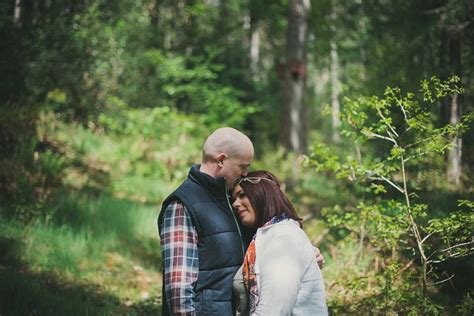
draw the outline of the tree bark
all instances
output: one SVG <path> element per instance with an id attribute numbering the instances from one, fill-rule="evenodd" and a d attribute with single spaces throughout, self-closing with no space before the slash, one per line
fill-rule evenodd
<path id="1" fill-rule="evenodd" d="M 331 103 L 332 125 L 332 139 L 335 143 L 340 141 L 340 137 L 338 129 L 341 124 L 340 117 L 340 110 L 339 95 L 340 91 L 339 70 L 339 66 L 338 49 L 337 44 L 335 40 L 336 36 L 336 21 L 337 23 L 336 5 L 337 5 L 335 0 L 331 1 L 332 6 L 331 17 L 331 25 L 330 27 L 332 35 L 332 38 L 330 42 L 330 51 L 331 73 Z"/>
<path id="2" fill-rule="evenodd" d="M 259 0 L 250 0 L 249 3 L 249 44 L 247 48 L 248 50 L 249 66 L 250 70 L 251 78 L 254 82 L 258 81 L 261 77 L 259 76 L 260 54 L 260 37 L 261 27 L 260 25 L 261 15 L 259 4 Z"/>
<path id="3" fill-rule="evenodd" d="M 284 73 L 284 93 L 281 117 L 281 123 L 282 141 L 285 147 L 290 150 L 298 153 L 302 153 L 306 147 L 305 122 L 304 116 L 303 99 L 304 89 L 306 76 L 305 51 L 305 44 L 307 25 L 307 17 L 310 6 L 309 0 L 289 0 L 286 62 Z"/>
<path id="4" fill-rule="evenodd" d="M 258 67 L 260 55 L 260 38 L 258 20 L 253 11 L 252 13 L 252 5 L 246 13 L 244 17 L 244 21 L 243 28 L 245 32 L 246 36 L 243 36 L 243 45 L 244 49 L 248 52 L 248 63 L 245 67 L 249 67 L 251 80 L 256 81 L 258 78 Z"/>
<path id="5" fill-rule="evenodd" d="M 13 21 L 15 27 L 21 27 L 21 0 L 15 0 L 14 14 Z"/>
<path id="6" fill-rule="evenodd" d="M 453 137 L 451 141 L 452 147 L 449 151 L 448 154 L 447 180 L 451 183 L 457 186 L 461 184 L 462 166 L 462 137 Z M 459 123 L 459 114 L 460 110 L 459 97 L 456 93 L 451 98 L 451 111 L 450 124 L 455 125 Z"/>
<path id="7" fill-rule="evenodd" d="M 443 29 L 444 34 L 443 38 L 445 42 L 443 45 L 444 54 L 447 54 L 447 68 L 446 75 L 447 77 L 455 75 L 461 77 L 461 38 L 462 32 L 455 27 L 447 27 L 444 31 Z M 448 182 L 457 186 L 461 184 L 462 166 L 462 137 L 452 137 L 451 142 L 452 146 L 449 150 L 447 156 L 447 163 L 446 178 Z M 443 117 L 443 121 L 447 124 L 455 125 L 460 122 L 461 110 L 461 97 L 457 94 L 448 97 L 443 104 L 443 109 L 442 113 Z"/>
<path id="8" fill-rule="evenodd" d="M 153 27 L 157 28 L 159 24 L 160 8 L 160 0 L 155 0 L 153 6 L 151 10 L 150 16 L 151 24 Z"/>
<path id="9" fill-rule="evenodd" d="M 258 73 L 258 68 L 260 53 L 260 37 L 258 25 L 257 21 L 255 19 L 251 19 L 251 24 L 250 31 L 251 29 L 250 40 L 250 47 L 249 51 L 250 63 L 250 67 L 253 81 L 254 80 L 256 80 Z"/>
<path id="10" fill-rule="evenodd" d="M 335 143 L 340 141 L 340 137 L 338 129 L 341 125 L 340 116 L 340 109 L 339 94 L 340 90 L 339 71 L 339 63 L 338 56 L 337 45 L 334 40 L 331 40 L 330 46 L 331 46 L 331 100 L 332 129 L 332 139 Z"/>

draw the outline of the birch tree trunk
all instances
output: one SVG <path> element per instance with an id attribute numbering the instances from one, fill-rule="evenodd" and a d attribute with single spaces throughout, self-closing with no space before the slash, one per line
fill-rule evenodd
<path id="1" fill-rule="evenodd" d="M 456 186 L 461 184 L 462 166 L 462 137 L 453 137 L 451 141 L 452 147 L 448 153 L 448 163 L 446 176 L 448 181 Z M 450 124 L 454 125 L 459 123 L 459 113 L 460 111 L 459 96 L 456 94 L 451 97 L 451 111 Z"/>
<path id="2" fill-rule="evenodd" d="M 453 137 L 451 141 L 452 146 L 448 153 L 447 160 L 447 168 L 446 175 L 447 181 L 457 186 L 461 184 L 462 166 L 462 137 Z M 448 37 L 449 59 L 450 75 L 454 75 L 461 76 L 461 36 L 460 32 L 455 32 Z M 448 115 L 447 120 L 449 124 L 454 125 L 458 124 L 460 120 L 461 110 L 460 95 L 454 94 L 446 104 L 448 107 L 444 112 Z"/>
<path id="3" fill-rule="evenodd" d="M 251 29 L 250 40 L 250 48 L 249 52 L 250 62 L 250 67 L 252 75 L 252 79 L 256 81 L 258 74 L 258 67 L 260 56 L 260 37 L 258 25 L 257 21 L 255 19 L 251 19 L 251 24 L 250 31 Z"/>
<path id="4" fill-rule="evenodd" d="M 305 122 L 303 104 L 303 96 L 306 76 L 305 51 L 305 44 L 307 25 L 307 17 L 310 7 L 310 0 L 289 0 L 286 62 L 284 73 L 284 93 L 281 117 L 281 126 L 282 140 L 285 147 L 290 150 L 295 152 L 302 153 L 306 147 Z"/>
<path id="5" fill-rule="evenodd" d="M 336 25 L 337 19 L 336 8 L 337 4 L 335 0 L 331 1 L 332 8 L 331 13 L 331 26 L 330 26 L 332 37 L 330 44 L 331 80 L 331 105 L 332 127 L 332 139 L 335 143 L 340 141 L 340 136 L 338 130 L 341 124 L 339 116 L 340 114 L 340 110 L 339 95 L 340 91 L 339 70 L 339 66 L 338 49 L 336 41 Z"/>
<path id="6" fill-rule="evenodd" d="M 338 58 L 337 45 L 333 39 L 330 43 L 331 51 L 331 105 L 332 127 L 332 139 L 335 143 L 340 141 L 340 136 L 338 130 L 341 124 L 340 117 L 340 105 L 339 100 L 340 84 L 338 75 L 339 71 L 339 62 Z"/>
<path id="7" fill-rule="evenodd" d="M 21 0 L 15 0 L 14 17 L 13 16 L 14 26 L 16 27 L 20 27 L 21 25 Z"/>
<path id="8" fill-rule="evenodd" d="M 259 22 L 254 6 L 250 4 L 249 8 L 245 15 L 244 20 L 244 28 L 246 36 L 243 37 L 243 45 L 244 49 L 248 52 L 248 65 L 250 72 L 251 77 L 254 82 L 258 79 L 258 67 L 260 59 L 260 43 Z"/>

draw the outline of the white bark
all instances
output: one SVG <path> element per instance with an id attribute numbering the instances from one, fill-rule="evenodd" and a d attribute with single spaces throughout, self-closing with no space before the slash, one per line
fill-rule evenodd
<path id="1" fill-rule="evenodd" d="M 309 0 L 289 0 L 289 6 L 286 65 L 284 80 L 285 78 L 285 86 L 282 113 L 282 138 L 286 147 L 291 150 L 300 153 L 304 152 L 305 142 L 305 123 L 302 100 L 303 96 L 306 72 L 305 59 L 305 44 L 307 24 L 307 15 L 310 8 L 310 4 Z"/>
<path id="2" fill-rule="evenodd" d="M 462 165 L 462 139 L 459 137 L 453 137 L 451 141 L 452 147 L 449 151 L 448 154 L 447 180 L 451 183 L 458 185 L 461 183 Z M 459 124 L 459 112 L 458 95 L 454 94 L 451 98 L 450 115 L 450 120 L 449 124 L 454 125 Z"/>
<path id="3" fill-rule="evenodd" d="M 340 136 L 338 130 L 341 124 L 340 117 L 340 107 L 339 96 L 340 92 L 339 69 L 339 64 L 337 48 L 337 44 L 332 40 L 330 44 L 331 48 L 331 103 L 332 125 L 332 139 L 335 143 L 340 141 Z"/>
<path id="4" fill-rule="evenodd" d="M 340 109 L 339 96 L 340 92 L 339 69 L 338 48 L 335 40 L 337 31 L 336 27 L 337 17 L 336 8 L 337 4 L 335 0 L 331 1 L 332 6 L 331 17 L 331 25 L 330 27 L 332 35 L 332 38 L 330 42 L 331 81 L 331 103 L 332 125 L 332 139 L 335 143 L 340 141 L 340 136 L 338 130 L 341 124 L 340 117 Z"/>
<path id="5" fill-rule="evenodd" d="M 260 37 L 259 30 L 257 26 L 253 26 L 252 29 L 250 41 L 250 66 L 253 78 L 255 80 L 258 73 L 258 67 L 260 55 Z"/>
<path id="6" fill-rule="evenodd" d="M 21 0 L 15 0 L 14 17 L 13 21 L 15 26 L 21 26 Z"/>

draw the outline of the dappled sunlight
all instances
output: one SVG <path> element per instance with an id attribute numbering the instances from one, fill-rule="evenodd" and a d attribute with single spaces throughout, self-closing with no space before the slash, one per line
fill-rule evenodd
<path id="1" fill-rule="evenodd" d="M 191 166 L 202 162 L 204 140 L 215 128 L 230 126 L 246 134 L 253 143 L 254 155 L 248 171 L 266 169 L 275 174 L 296 210 L 310 241 L 326 256 L 323 273 L 330 315 L 474 315 L 474 198 L 474 20 L 472 0 L 420 1 L 318 1 L 314 0 L 262 1 L 217 0 L 169 1 L 141 0 L 34 1 L 8 0 L 0 5 L 1 74 L 0 97 L 0 315 L 161 315 L 162 255 L 156 222 L 163 202 L 187 176 Z"/>

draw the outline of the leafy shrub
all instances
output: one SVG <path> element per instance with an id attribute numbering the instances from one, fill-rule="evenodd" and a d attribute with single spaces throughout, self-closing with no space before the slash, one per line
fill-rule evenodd
<path id="1" fill-rule="evenodd" d="M 338 231 L 343 230 L 343 236 L 351 236 L 367 247 L 376 250 L 377 263 L 373 283 L 370 287 L 361 280 L 349 278 L 346 285 L 353 289 L 360 287 L 373 290 L 373 294 L 361 296 L 358 309 L 382 314 L 390 312 L 414 314 L 438 314 L 443 308 L 430 299 L 437 291 L 437 285 L 451 278 L 443 278 L 435 272 L 434 266 L 446 260 L 469 255 L 472 251 L 472 235 L 474 220 L 471 201 L 460 202 L 471 209 L 466 213 L 462 211 L 437 218 L 430 214 L 428 205 L 417 202 L 420 191 L 414 174 L 438 167 L 436 158 L 450 148 L 452 137 L 461 135 L 467 128 L 473 115 L 464 116 L 459 124 L 436 127 L 430 114 L 429 106 L 420 103 L 412 92 L 403 96 L 399 89 L 387 88 L 383 98 L 373 97 L 363 97 L 353 100 L 346 99 L 341 118 L 344 124 L 341 134 L 347 137 L 357 146 L 368 146 L 369 142 L 375 142 L 381 147 L 370 155 L 363 155 L 359 149 L 358 155 L 340 155 L 326 145 L 317 145 L 306 159 L 306 163 L 317 170 L 331 172 L 337 178 L 350 180 L 362 193 L 360 202 L 326 208 L 323 212 L 329 226 Z M 447 95 L 461 93 L 463 89 L 458 86 L 459 79 L 454 77 L 445 82 L 434 78 L 421 84 L 422 100 L 430 105 Z M 334 309 L 343 308 L 344 304 L 334 303 Z"/>

